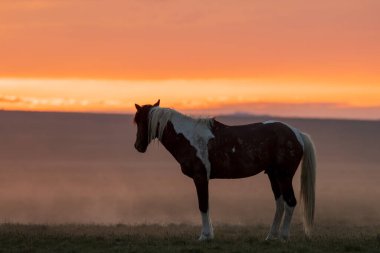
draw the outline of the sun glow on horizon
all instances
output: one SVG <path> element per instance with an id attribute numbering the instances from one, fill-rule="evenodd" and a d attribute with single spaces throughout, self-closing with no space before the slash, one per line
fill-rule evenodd
<path id="1" fill-rule="evenodd" d="M 87 112 L 130 113 L 134 112 L 134 103 L 145 104 L 154 102 L 160 98 L 166 107 L 172 107 L 180 110 L 202 114 L 243 112 L 250 113 L 261 113 L 283 115 L 297 115 L 304 116 L 308 113 L 299 111 L 299 109 L 311 107 L 323 109 L 323 113 L 319 115 L 311 112 L 309 116 L 322 116 L 330 117 L 339 116 L 336 111 L 349 109 L 368 110 L 372 113 L 363 114 L 363 118 L 377 118 L 377 114 L 372 116 L 374 108 L 380 108 L 380 87 L 375 85 L 346 85 L 342 89 L 342 85 L 306 84 L 301 82 L 285 83 L 280 84 L 272 81 L 256 80 L 154 80 L 145 81 L 115 80 L 51 79 L 0 79 L 0 108 L 8 110 L 54 111 Z"/>

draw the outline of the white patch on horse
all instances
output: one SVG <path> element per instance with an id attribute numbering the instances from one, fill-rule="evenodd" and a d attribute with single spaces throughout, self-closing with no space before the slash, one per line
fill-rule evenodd
<path id="1" fill-rule="evenodd" d="M 209 216 L 209 211 L 206 212 L 208 213 L 205 213 L 201 212 L 202 222 L 202 229 L 201 234 L 199 238 L 200 241 L 209 240 L 214 238 L 214 235 L 213 228 L 211 220 Z"/>
<path id="2" fill-rule="evenodd" d="M 304 143 L 302 138 L 301 133 L 297 128 L 295 128 L 288 124 L 283 122 L 271 120 L 269 120 L 262 123 L 264 124 L 281 123 L 287 126 L 292 130 L 296 137 L 298 141 L 304 149 Z"/>
<path id="3" fill-rule="evenodd" d="M 149 136 L 149 141 L 150 141 L 157 137 L 161 141 L 164 130 L 166 126 L 169 121 L 173 124 L 174 129 L 177 134 L 182 134 L 190 142 L 191 146 L 195 147 L 197 157 L 201 160 L 204 165 L 206 169 L 208 179 L 210 178 L 211 166 L 208 155 L 208 143 L 210 139 L 214 138 L 211 128 L 213 120 L 208 118 L 204 119 L 201 118 L 197 119 L 184 115 L 174 110 L 167 108 L 154 107 L 150 110 L 149 117 L 149 126 L 148 130 Z M 156 136 L 157 130 L 158 126 L 158 136 Z"/>
<path id="4" fill-rule="evenodd" d="M 235 145 L 232 149 L 232 153 L 235 153 L 236 149 L 235 150 Z"/>
<path id="5" fill-rule="evenodd" d="M 282 195 L 276 200 L 276 210 L 273 222 L 269 233 L 266 239 L 267 240 L 277 239 L 279 235 L 279 230 L 281 222 L 283 218 L 284 210 L 284 203 Z"/>
<path id="6" fill-rule="evenodd" d="M 286 240 L 289 238 L 290 226 L 294 210 L 294 207 L 290 207 L 285 201 L 285 213 L 282 227 L 281 231 L 281 235 L 282 239 Z"/>

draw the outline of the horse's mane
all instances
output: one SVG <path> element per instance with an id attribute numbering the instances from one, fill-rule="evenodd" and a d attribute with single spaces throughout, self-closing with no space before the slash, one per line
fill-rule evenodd
<path id="1" fill-rule="evenodd" d="M 170 108 L 154 107 L 150 110 L 148 120 L 149 120 L 148 125 L 148 135 L 149 141 L 157 137 L 160 141 L 168 122 L 171 121 L 174 117 L 182 119 L 180 121 L 188 122 L 195 126 L 202 126 L 208 129 L 212 127 L 213 122 L 213 118 L 194 118 L 180 113 Z M 158 130 L 158 134 L 156 134 Z"/>

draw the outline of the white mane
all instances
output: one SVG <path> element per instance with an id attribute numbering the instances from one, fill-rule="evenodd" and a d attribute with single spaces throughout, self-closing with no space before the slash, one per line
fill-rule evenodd
<path id="1" fill-rule="evenodd" d="M 148 140 L 150 141 L 156 138 L 162 140 L 163 133 L 166 127 L 168 122 L 171 122 L 177 134 L 183 134 L 184 136 L 196 150 L 196 153 L 206 167 L 208 179 L 210 175 L 211 167 L 208 157 L 208 149 L 207 144 L 210 139 L 215 138 L 211 131 L 211 128 L 213 123 L 213 119 L 209 118 L 193 118 L 180 113 L 172 109 L 168 108 L 153 107 L 149 112 L 148 123 Z"/>
<path id="2" fill-rule="evenodd" d="M 176 130 L 175 122 L 183 121 L 182 124 L 187 123 L 195 127 L 194 130 L 204 127 L 210 129 L 212 126 L 213 119 L 209 118 L 193 118 L 189 116 L 180 113 L 174 110 L 169 108 L 153 107 L 149 113 L 148 137 L 150 141 L 156 138 L 160 140 L 162 139 L 162 136 L 168 122 L 170 121 L 173 125 Z M 156 135 L 158 129 L 158 135 Z"/>

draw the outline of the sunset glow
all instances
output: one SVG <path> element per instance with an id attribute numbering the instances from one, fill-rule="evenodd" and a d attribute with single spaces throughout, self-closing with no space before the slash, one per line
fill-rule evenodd
<path id="1" fill-rule="evenodd" d="M 295 0 L 282 3 L 275 1 L 146 1 L 115 1 L 4 0 L 0 5 L 0 108 L 6 110 L 61 111 L 121 113 L 133 113 L 135 103 L 153 103 L 160 97 L 163 106 L 174 107 L 189 113 L 213 115 L 238 112 L 284 116 L 380 119 L 380 31 L 379 1 L 370 0 L 358 1 L 341 0 L 309 2 Z"/>
<path id="2" fill-rule="evenodd" d="M 240 113 L 273 114 L 283 116 L 299 116 L 330 117 L 334 116 L 343 117 L 376 118 L 377 114 L 372 113 L 380 107 L 379 95 L 380 91 L 380 86 L 366 85 L 359 86 L 351 85 L 346 85 L 343 90 L 341 85 L 326 85 L 297 83 L 281 84 L 250 80 L 196 80 L 126 81 L 104 80 L 79 80 L 69 79 L 65 80 L 11 79 L 1 79 L 0 84 L 2 94 L 0 101 L 3 109 L 12 110 L 63 111 L 129 113 L 134 112 L 134 102 L 142 104 L 153 103 L 160 97 L 163 106 L 172 107 L 191 113 L 200 114 L 211 114 Z"/>

